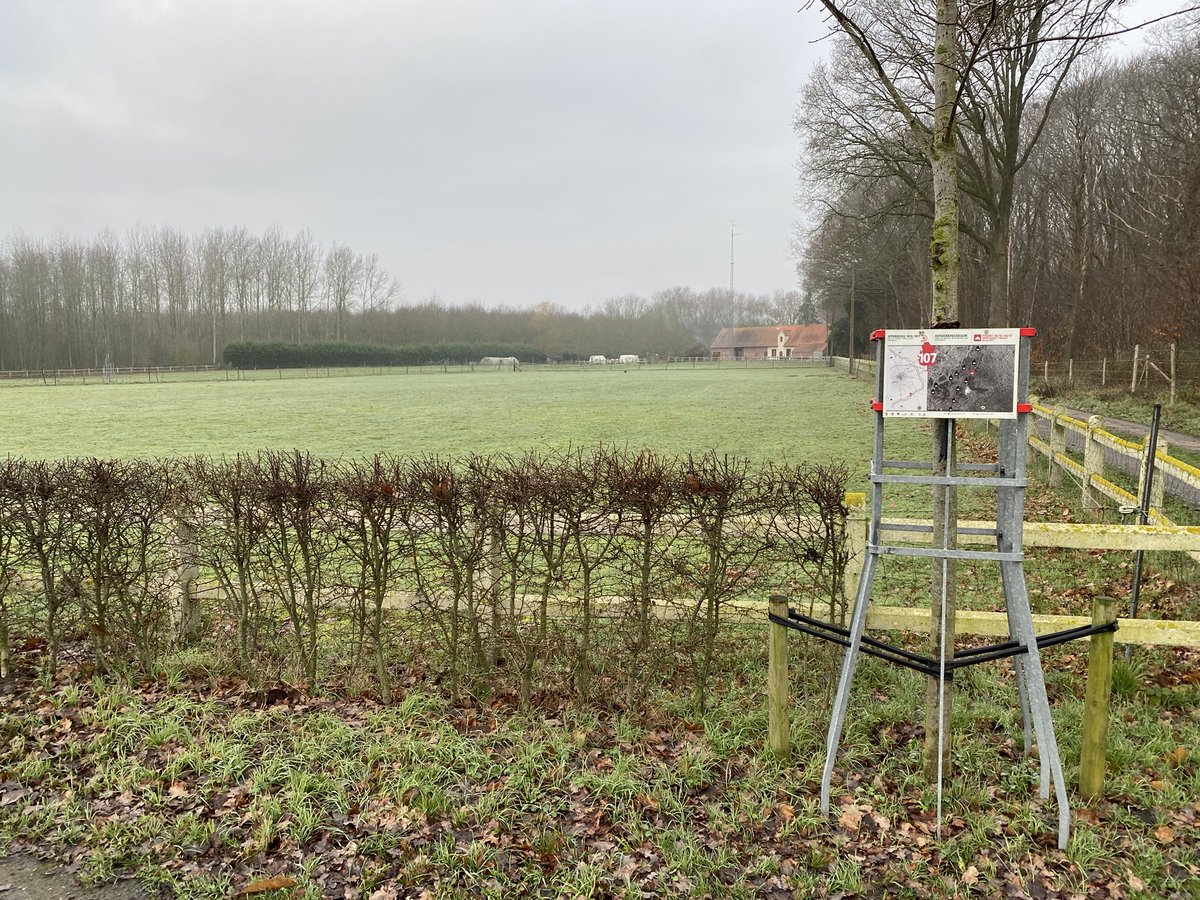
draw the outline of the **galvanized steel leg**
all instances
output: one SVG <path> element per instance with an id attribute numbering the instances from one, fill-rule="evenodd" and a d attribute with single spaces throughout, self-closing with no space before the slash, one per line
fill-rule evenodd
<path id="1" fill-rule="evenodd" d="M 1014 546 L 1013 536 L 1024 524 L 1020 521 L 1014 521 L 1014 517 L 1023 517 L 1023 509 L 1015 501 L 1013 488 L 998 488 L 997 493 L 997 509 L 998 549 L 1005 552 L 1020 551 L 1020 546 Z M 1032 739 L 1026 668 L 1027 661 L 1021 654 L 1013 657 L 1016 687 L 1022 718 L 1024 745 L 1024 753 L 1027 757 L 1032 751 Z M 1014 459 L 1014 454 L 1023 451 L 1018 445 L 1017 424 L 1011 420 L 1001 420 L 999 431 L 999 445 L 1000 475 L 1011 477 L 1014 473 L 1005 466 L 1006 461 Z M 1001 573 L 1010 640 L 1017 640 L 1019 632 L 1016 623 L 1012 595 L 1013 589 L 1005 569 L 1002 565 Z"/>
<path id="2" fill-rule="evenodd" d="M 1041 797 L 1046 798 L 1050 795 L 1047 775 L 1053 779 L 1059 815 L 1059 847 L 1066 850 L 1070 826 L 1070 809 L 1040 659 L 1040 655 L 1029 609 L 1021 564 L 1002 563 L 1003 567 L 1010 569 L 1009 575 L 1021 634 L 1019 639 L 1026 645 L 1026 673 L 1028 677 L 1029 699 L 1042 767 Z"/>
<path id="3" fill-rule="evenodd" d="M 823 813 L 829 813 L 831 781 L 836 755 L 845 721 L 852 681 L 863 636 L 876 564 L 878 556 L 872 549 L 868 549 L 856 599 L 850 627 L 850 646 L 845 650 L 826 743 L 826 754 L 821 787 L 821 809 Z"/>
<path id="4" fill-rule="evenodd" d="M 1031 722 L 1026 669 L 1028 660 L 1019 653 L 1013 657 L 1016 687 L 1022 718 L 1024 742 L 1024 753 L 1027 757 L 1032 751 Z M 1010 640 L 1024 644 L 1025 640 L 1018 619 L 1018 614 L 1012 599 L 1012 589 L 1006 568 L 1002 566 L 1001 572 Z M 1048 789 L 1048 770 L 1042 765 L 1042 778 Z"/>

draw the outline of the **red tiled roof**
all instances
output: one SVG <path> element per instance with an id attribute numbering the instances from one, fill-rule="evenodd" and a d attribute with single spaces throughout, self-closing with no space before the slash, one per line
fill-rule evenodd
<path id="1" fill-rule="evenodd" d="M 782 346 L 808 353 L 825 347 L 828 339 L 828 327 L 824 324 L 811 324 L 726 328 L 722 329 L 710 345 L 710 350 L 741 348 L 767 348 L 780 346 L 778 339 L 780 332 L 784 333 L 787 339 Z"/>

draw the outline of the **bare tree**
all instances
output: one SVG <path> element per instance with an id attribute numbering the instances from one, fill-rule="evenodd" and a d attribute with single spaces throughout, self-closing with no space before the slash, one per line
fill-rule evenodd
<path id="1" fill-rule="evenodd" d="M 292 259 L 290 269 L 294 282 L 292 291 L 295 301 L 297 326 L 295 333 L 296 340 L 301 342 L 310 338 L 312 325 L 311 321 L 315 311 L 314 306 L 320 286 L 321 248 L 308 229 L 303 229 L 291 243 Z"/>
<path id="2" fill-rule="evenodd" d="M 364 322 L 372 322 L 377 318 L 378 314 L 388 312 L 399 293 L 399 287 L 393 277 L 381 266 L 377 253 L 360 258 L 358 286 L 359 306 Z"/>
<path id="3" fill-rule="evenodd" d="M 984 250 L 988 273 L 988 302 L 977 315 L 992 326 L 1008 324 L 1011 218 L 1020 175 L 1042 134 L 1056 96 L 1072 68 L 1106 22 L 1112 0 L 1078 0 L 1050 3 L 1032 1 L 1020 5 L 971 7 L 962 17 L 963 55 L 956 62 L 950 100 L 960 184 L 972 214 L 960 217 L 960 228 Z M 881 10 L 872 5 L 864 34 L 846 39 L 858 52 L 851 55 L 844 46 L 835 50 L 829 67 L 817 67 L 808 83 L 796 127 L 806 136 L 806 168 L 809 182 L 842 194 L 853 181 L 889 181 L 898 186 L 874 213 L 879 216 L 910 214 L 910 207 L 933 217 L 934 178 L 931 137 L 919 125 L 932 120 L 937 108 L 929 106 L 935 82 L 932 56 L 924 49 L 933 36 L 920 40 L 930 24 L 919 10 L 889 2 Z M 896 100 L 908 107 L 907 116 Z"/>
<path id="4" fill-rule="evenodd" d="M 198 281 L 199 301 L 202 308 L 207 310 L 209 320 L 211 341 L 211 361 L 213 365 L 218 364 L 223 340 L 228 301 L 233 274 L 231 265 L 233 258 L 229 245 L 229 235 L 222 229 L 210 229 L 202 236 L 198 252 Z"/>
<path id="5" fill-rule="evenodd" d="M 339 341 L 346 340 L 345 323 L 352 299 L 358 288 L 362 270 L 362 260 L 348 247 L 336 244 L 331 247 L 326 256 L 324 267 L 324 277 L 327 308 L 333 311 L 334 326 L 333 339 Z"/>

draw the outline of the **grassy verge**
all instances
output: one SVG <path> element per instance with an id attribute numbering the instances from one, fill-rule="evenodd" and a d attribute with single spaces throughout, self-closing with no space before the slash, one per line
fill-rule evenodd
<path id="1" fill-rule="evenodd" d="M 1200 737 L 1196 684 L 1174 676 L 1183 660 L 1168 654 L 1139 654 L 1138 671 L 1121 675 L 1110 740 L 1109 800 L 1089 807 L 1077 806 L 1072 842 L 1065 854 L 1055 849 L 1055 810 L 1037 799 L 1037 762 L 1020 757 L 1019 717 L 1007 666 L 975 669 L 961 681 L 955 726 L 957 772 L 947 793 L 947 838 L 935 841 L 932 793 L 920 782 L 922 680 L 869 660 L 861 670 L 840 765 L 834 815 L 826 821 L 815 800 L 833 661 L 825 648 L 792 643 L 808 676 L 799 685 L 792 732 L 797 763 L 777 764 L 760 753 L 765 729 L 763 636 L 756 630 L 729 634 L 730 671 L 719 701 L 703 719 L 690 716 L 688 700 L 664 689 L 645 708 L 581 707 L 545 698 L 538 715 L 518 715 L 506 698 L 450 706 L 419 684 L 393 706 L 345 698 L 300 696 L 281 684 L 253 690 L 241 684 L 161 677 L 135 684 L 22 684 L 4 697 L 0 834 L 5 840 L 56 848 L 95 880 L 132 867 L 146 883 L 184 897 L 223 897 L 273 876 L 300 896 L 660 896 L 1103 896 L 1187 894 L 1200 872 L 1200 773 L 1191 752 Z M 1056 651 L 1046 664 L 1068 779 L 1077 777 L 1082 659 L 1076 648 Z"/>
<path id="2" fill-rule="evenodd" d="M 835 648 L 793 637 L 793 762 L 780 764 L 761 752 L 766 731 L 764 634 L 757 628 L 728 629 L 722 642 L 720 683 L 708 714 L 696 717 L 690 692 L 665 684 L 638 708 L 615 701 L 582 706 L 563 696 L 543 695 L 528 714 L 506 695 L 451 703 L 418 672 L 397 672 L 401 698 L 388 706 L 335 691 L 307 697 L 284 683 L 249 686 L 211 673 L 200 656 L 182 655 L 150 679 L 125 684 L 89 679 L 69 663 L 52 686 L 33 682 L 37 649 L 18 654 L 16 675 L 0 696 L 0 841 L 58 853 L 93 881 L 134 870 L 148 887 L 184 897 L 220 897 L 270 883 L 287 887 L 263 897 L 673 896 L 1060 897 L 1191 896 L 1200 872 L 1200 682 L 1197 653 L 1140 650 L 1116 671 L 1106 800 L 1088 805 L 1072 792 L 1073 833 L 1067 852 L 1057 851 L 1055 808 L 1037 798 L 1037 760 L 1024 758 L 1011 667 L 1006 663 L 971 668 L 957 681 L 955 773 L 946 796 L 946 837 L 936 841 L 933 792 L 921 781 L 923 680 L 868 659 L 859 671 L 837 776 L 833 816 L 821 816 L 817 798 L 825 730 L 838 656 Z M 1096 591 L 1116 592 L 1128 574 L 1126 555 L 1048 551 L 1028 564 L 1033 605 L 1043 611 L 1080 612 Z M 1047 651 L 1044 662 L 1068 784 L 1077 779 L 1086 647 L 1073 643 Z M 1197 612 L 1196 584 L 1153 573 L 1143 600 L 1161 616 Z M 966 604 L 996 607 L 983 568 L 963 574 Z M 886 592 L 918 601 L 928 575 L 896 572 Z M 1071 509 L 1038 487 L 1030 516 L 1068 517 Z"/>

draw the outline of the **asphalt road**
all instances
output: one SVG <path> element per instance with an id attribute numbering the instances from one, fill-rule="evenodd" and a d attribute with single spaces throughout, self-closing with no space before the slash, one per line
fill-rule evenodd
<path id="1" fill-rule="evenodd" d="M 94 887 L 83 887 L 73 875 L 64 871 L 54 863 L 41 861 L 29 855 L 18 854 L 0 859 L 0 897 L 24 900 L 146 900 L 147 896 L 134 881 L 119 881 Z"/>

